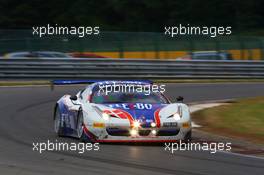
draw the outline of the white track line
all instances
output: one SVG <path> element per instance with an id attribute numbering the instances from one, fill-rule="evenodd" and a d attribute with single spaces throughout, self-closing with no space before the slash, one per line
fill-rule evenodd
<path id="1" fill-rule="evenodd" d="M 225 104 L 223 103 L 208 103 L 204 104 L 200 104 L 190 105 L 190 111 L 191 113 L 201 110 L 208 108 L 219 106 Z M 248 155 L 244 154 L 231 152 L 223 151 L 217 151 L 219 152 L 232 155 L 237 156 L 251 158 L 259 159 L 264 160 L 264 157 L 260 157 L 252 155 Z M 200 125 L 198 125 L 193 122 L 192 123 L 192 127 L 196 128 L 203 127 Z"/>

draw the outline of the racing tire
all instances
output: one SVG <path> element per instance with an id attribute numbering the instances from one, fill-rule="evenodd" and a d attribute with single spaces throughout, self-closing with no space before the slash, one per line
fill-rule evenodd
<path id="1" fill-rule="evenodd" d="M 87 142 L 87 139 L 85 139 L 84 129 L 83 124 L 84 124 L 83 120 L 84 122 L 83 116 L 83 112 L 80 110 L 78 113 L 77 130 L 76 128 L 77 132 L 77 137 L 81 140 L 79 141 L 86 142 Z"/>
<path id="2" fill-rule="evenodd" d="M 57 135 L 61 137 L 62 135 L 63 137 L 63 128 L 62 126 L 63 124 L 61 120 L 61 116 L 60 111 L 58 107 L 56 107 L 54 117 L 54 130 Z"/>
<path id="3" fill-rule="evenodd" d="M 183 141 L 187 143 L 191 142 L 192 140 L 192 131 L 190 130 L 191 131 L 187 132 L 185 136 Z"/>

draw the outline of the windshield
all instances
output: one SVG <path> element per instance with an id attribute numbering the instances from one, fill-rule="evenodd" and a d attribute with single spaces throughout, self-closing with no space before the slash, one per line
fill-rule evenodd
<path id="1" fill-rule="evenodd" d="M 147 95 L 144 93 L 143 92 L 141 93 L 135 92 L 137 93 L 133 93 L 125 92 L 127 93 L 117 92 L 111 92 L 108 94 L 107 95 L 100 93 L 99 94 L 98 91 L 93 94 L 91 102 L 94 103 L 104 104 L 107 103 L 141 103 L 160 104 L 165 104 L 169 103 L 167 99 L 160 93 L 151 93 Z"/>

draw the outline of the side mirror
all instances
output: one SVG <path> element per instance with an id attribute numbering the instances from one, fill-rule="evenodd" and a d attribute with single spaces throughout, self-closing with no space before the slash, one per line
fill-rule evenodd
<path id="1" fill-rule="evenodd" d="M 183 102 L 184 98 L 181 96 L 179 96 L 176 98 L 177 102 Z"/>
<path id="2" fill-rule="evenodd" d="M 74 101 L 78 100 L 77 99 L 77 96 L 75 95 L 73 96 L 71 96 L 70 99 Z"/>

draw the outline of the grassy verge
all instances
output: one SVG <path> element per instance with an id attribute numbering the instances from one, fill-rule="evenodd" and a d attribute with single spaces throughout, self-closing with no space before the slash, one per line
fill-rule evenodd
<path id="1" fill-rule="evenodd" d="M 264 97 L 259 97 L 255 98 L 238 100 L 237 102 L 225 105 L 198 111 L 192 114 L 194 121 L 198 124 L 204 126 L 200 129 L 221 135 L 237 138 L 241 138 L 241 139 L 258 143 L 264 144 Z"/>
<path id="2" fill-rule="evenodd" d="M 23 86 L 38 85 L 49 85 L 50 83 L 50 81 L 0 81 L 0 86 Z"/>

